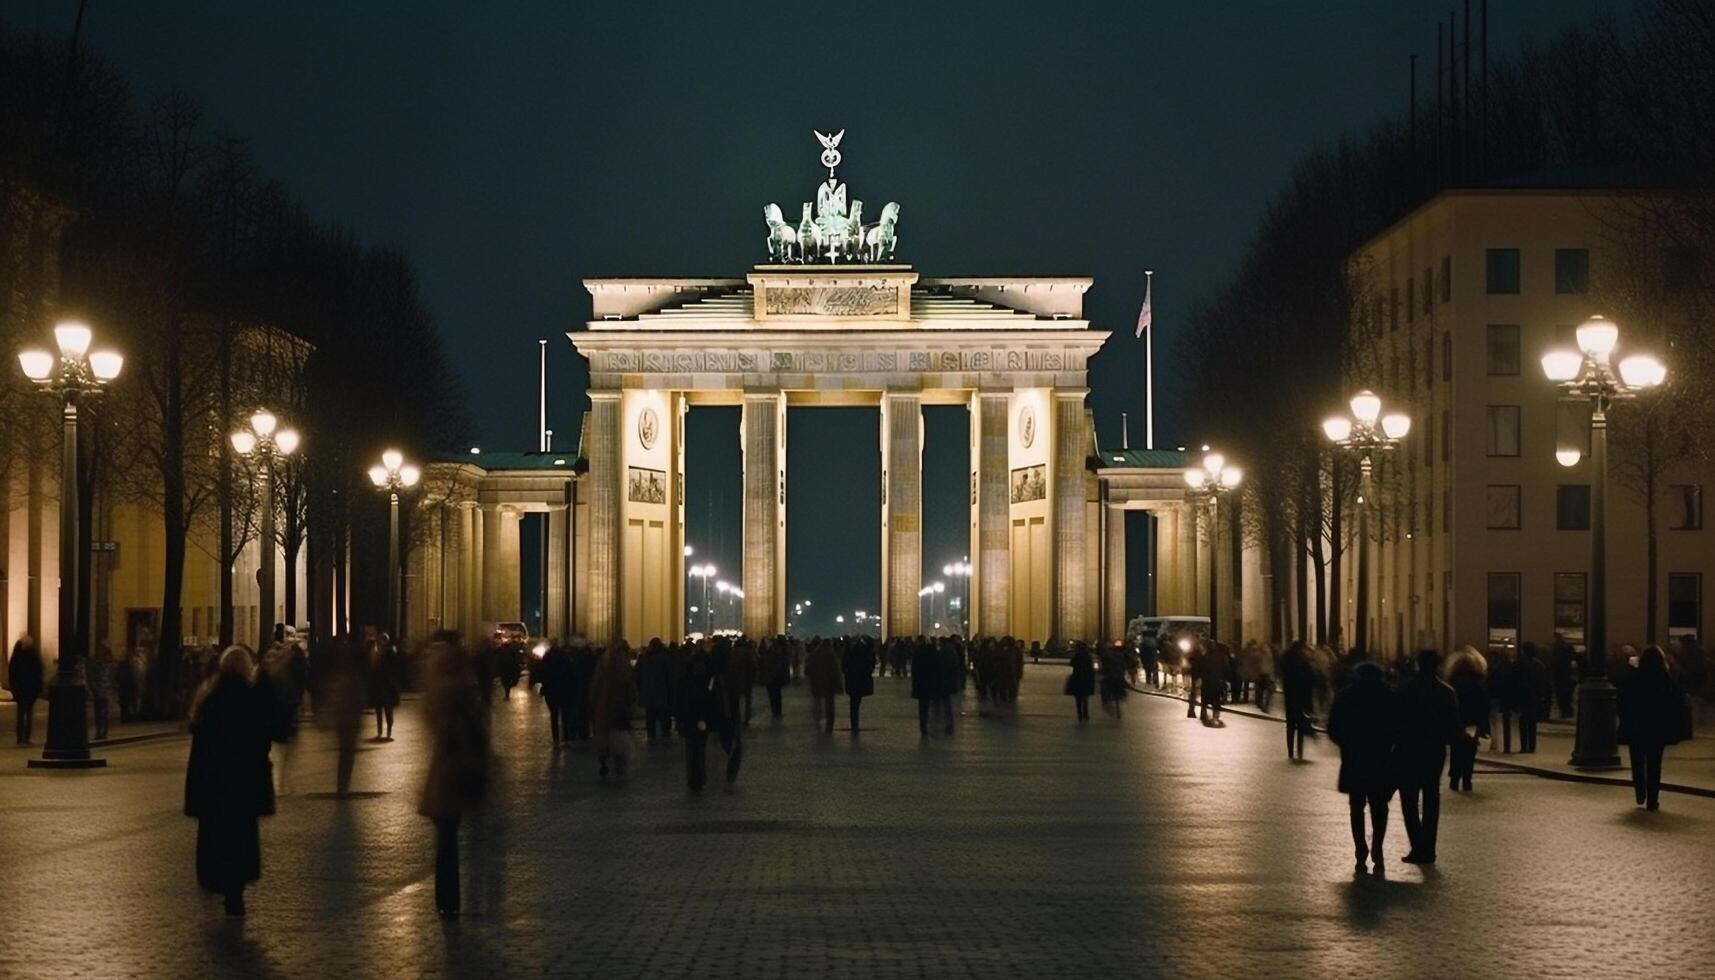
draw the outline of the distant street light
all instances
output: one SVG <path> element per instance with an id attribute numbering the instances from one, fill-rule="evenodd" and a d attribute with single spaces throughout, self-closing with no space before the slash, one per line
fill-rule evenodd
<path id="1" fill-rule="evenodd" d="M 701 580 L 702 586 L 702 603 L 705 619 L 704 634 L 712 632 L 712 611 L 708 599 L 709 581 L 717 572 L 716 566 L 710 563 L 689 566 L 687 571 L 690 576 Z"/>
<path id="2" fill-rule="evenodd" d="M 90 351 L 92 332 L 86 324 L 66 321 L 53 328 L 58 354 L 39 349 L 24 350 L 17 355 L 24 375 L 41 390 L 60 397 L 62 404 L 62 451 L 60 484 L 59 623 L 57 670 L 48 690 L 48 731 L 41 759 L 27 760 L 30 767 L 83 768 L 105 766 L 105 760 L 91 757 L 86 726 L 88 693 L 78 664 L 90 636 L 79 616 L 79 579 L 81 540 L 78 500 L 78 406 L 81 398 L 95 395 L 120 374 L 124 357 L 111 350 Z"/>
<path id="3" fill-rule="evenodd" d="M 1242 469 L 1226 465 L 1225 457 L 1217 452 L 1206 452 L 1200 468 L 1188 468 L 1183 475 L 1188 487 L 1187 497 L 1194 502 L 1207 499 L 1209 514 L 1210 565 L 1209 582 L 1209 639 L 1218 639 L 1218 593 L 1217 575 L 1218 565 L 1219 499 L 1237 488 L 1242 481 Z"/>
<path id="4" fill-rule="evenodd" d="M 1607 415 L 1613 402 L 1635 397 L 1638 393 L 1659 386 L 1666 378 L 1666 367 L 1648 354 L 1634 354 L 1620 361 L 1616 371 L 1611 358 L 1620 338 L 1618 326 L 1598 315 L 1576 329 L 1577 350 L 1563 349 L 1547 352 L 1540 360 L 1546 377 L 1559 386 L 1568 398 L 1591 404 L 1591 556 L 1586 641 L 1588 665 L 1578 686 L 1575 742 L 1570 764 L 1582 768 L 1618 766 L 1616 711 L 1617 691 L 1606 675 L 1607 641 L 1606 615 L 1605 502 L 1607 478 Z M 1555 454 L 1562 466 L 1576 465 L 1582 454 L 1577 448 L 1560 447 Z"/>
<path id="5" fill-rule="evenodd" d="M 279 419 L 267 409 L 259 409 L 251 416 L 248 426 L 230 434 L 230 442 L 239 455 L 257 460 L 260 495 L 259 567 L 258 571 L 259 597 L 259 640 L 256 650 L 265 651 L 272 640 L 276 587 L 275 564 L 275 516 L 274 465 L 283 461 L 299 447 L 299 434 L 292 428 L 279 428 Z"/>
<path id="6" fill-rule="evenodd" d="M 1323 432 L 1339 449 L 1356 455 L 1360 462 L 1357 595 L 1356 649 L 1368 655 L 1368 590 L 1369 545 L 1368 522 L 1372 484 L 1373 457 L 1376 453 L 1390 451 L 1409 433 L 1411 418 L 1398 412 L 1383 416 L 1381 399 L 1369 390 L 1363 390 L 1350 400 L 1351 416 L 1332 416 L 1323 422 Z"/>
<path id="7" fill-rule="evenodd" d="M 400 490 L 412 488 L 420 481 L 421 472 L 418 466 L 407 464 L 399 451 L 390 449 L 382 453 L 382 462 L 368 470 L 368 476 L 377 488 L 389 492 L 389 503 L 388 602 L 389 635 L 394 644 L 401 643 L 400 602 L 400 581 L 402 574 L 400 558 L 400 522 L 399 518 Z"/>
<path id="8" fill-rule="evenodd" d="M 960 618 L 961 634 L 969 634 L 968 604 L 969 594 L 969 582 L 974 570 L 967 558 L 943 566 L 943 574 L 948 577 L 958 579 L 961 591 L 960 601 L 958 607 L 963 611 Z"/>

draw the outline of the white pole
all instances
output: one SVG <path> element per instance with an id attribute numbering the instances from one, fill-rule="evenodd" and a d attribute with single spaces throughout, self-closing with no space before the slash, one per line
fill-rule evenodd
<path id="1" fill-rule="evenodd" d="M 1149 298 L 1151 313 L 1149 317 L 1149 330 L 1144 331 L 1144 449 L 1151 450 L 1156 447 L 1156 319 L 1153 314 L 1156 301 L 1156 274 L 1153 269 L 1144 269 L 1144 295 Z"/>
<path id="2" fill-rule="evenodd" d="M 539 401 L 538 452 L 549 452 L 547 428 L 546 393 L 546 358 L 548 341 L 544 339 L 539 339 Z"/>

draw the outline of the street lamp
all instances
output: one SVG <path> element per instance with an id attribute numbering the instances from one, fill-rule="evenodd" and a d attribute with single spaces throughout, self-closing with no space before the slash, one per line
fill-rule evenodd
<path id="1" fill-rule="evenodd" d="M 1334 415 L 1323 422 L 1324 435 L 1339 449 L 1357 455 L 1360 465 L 1357 595 L 1356 649 L 1368 656 L 1368 574 L 1369 560 L 1368 523 L 1372 482 L 1373 458 L 1377 453 L 1391 450 L 1410 432 L 1411 417 L 1397 412 L 1384 415 L 1382 400 L 1367 388 L 1350 399 L 1351 415 Z"/>
<path id="2" fill-rule="evenodd" d="M 1590 598 L 1586 636 L 1587 658 L 1590 666 L 1578 685 L 1575 742 L 1570 764 L 1580 768 L 1613 767 L 1620 765 L 1616 727 L 1616 690 L 1606 676 L 1605 503 L 1607 476 L 1607 413 L 1614 402 L 1635 397 L 1639 392 L 1659 386 L 1665 380 L 1666 368 L 1659 360 L 1646 354 L 1632 354 L 1613 365 L 1613 353 L 1620 339 L 1617 324 L 1597 315 L 1576 328 L 1577 350 L 1559 349 L 1546 353 L 1541 360 L 1545 376 L 1560 387 L 1568 398 L 1591 404 L 1590 456 L 1592 468 Z M 1564 466 L 1576 465 L 1580 456 L 1578 449 L 1562 447 L 1556 451 L 1557 460 Z"/>
<path id="3" fill-rule="evenodd" d="M 417 466 L 406 463 L 400 451 L 390 449 L 382 452 L 381 463 L 368 469 L 368 475 L 375 487 L 388 492 L 389 498 L 388 609 L 390 636 L 395 644 L 401 641 L 400 620 L 400 580 L 402 573 L 399 551 L 399 514 L 400 490 L 414 487 L 420 481 L 421 471 Z"/>
<path id="4" fill-rule="evenodd" d="M 105 760 L 90 756 L 86 724 L 87 692 L 79 666 L 88 634 L 78 615 L 80 546 L 77 432 L 78 403 L 82 397 L 97 394 L 121 373 L 124 357 L 111 350 L 90 351 L 92 332 L 86 324 L 66 321 L 53 328 L 58 354 L 42 349 L 24 350 L 17 355 L 24 375 L 41 390 L 60 396 L 62 404 L 62 451 L 60 489 L 60 566 L 58 667 L 53 682 L 49 685 L 48 732 L 41 759 L 28 760 L 29 767 L 84 768 L 104 766 Z"/>
<path id="5" fill-rule="evenodd" d="M 265 651 L 272 639 L 276 585 L 274 553 L 275 539 L 275 508 L 273 466 L 295 452 L 300 442 L 299 434 L 292 428 L 280 428 L 278 418 L 266 409 L 258 409 L 250 418 L 248 427 L 232 432 L 229 438 L 233 447 L 242 457 L 257 459 L 261 501 L 261 526 L 259 535 L 260 559 L 258 573 L 260 638 L 256 650 Z"/>
<path id="6" fill-rule="evenodd" d="M 1218 561 L 1219 499 L 1237 488 L 1241 483 L 1243 475 L 1241 468 L 1227 465 L 1224 456 L 1217 452 L 1206 452 L 1201 468 L 1188 468 L 1183 475 L 1188 487 L 1187 496 L 1194 503 L 1207 499 L 1210 521 L 1209 624 L 1209 639 L 1217 639 L 1218 607 L 1218 588 L 1217 579 Z"/>
<path id="7" fill-rule="evenodd" d="M 712 632 L 712 611 L 708 599 L 709 579 L 716 574 L 716 566 L 710 563 L 689 566 L 688 575 L 701 580 L 702 586 L 702 605 L 704 613 L 705 625 L 704 634 Z"/>

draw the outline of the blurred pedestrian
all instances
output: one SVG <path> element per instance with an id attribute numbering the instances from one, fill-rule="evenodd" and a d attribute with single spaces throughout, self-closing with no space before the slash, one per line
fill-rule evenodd
<path id="1" fill-rule="evenodd" d="M 1572 718 L 1574 714 L 1573 698 L 1578 678 L 1577 671 L 1577 655 L 1572 645 L 1564 640 L 1560 640 L 1554 645 L 1550 667 L 1552 675 L 1555 701 L 1562 719 Z"/>
<path id="2" fill-rule="evenodd" d="M 617 776 L 623 778 L 627 770 L 630 742 L 629 735 L 633 710 L 637 700 L 637 693 L 629 659 L 629 649 L 624 640 L 613 643 L 602 657 L 592 678 L 589 696 L 589 706 L 593 737 L 596 744 L 600 777 L 608 776 L 610 761 Z"/>
<path id="3" fill-rule="evenodd" d="M 1460 736 L 1452 748 L 1449 775 L 1450 789 L 1470 792 L 1479 743 L 1490 736 L 1490 714 L 1489 693 L 1486 681 L 1487 661 L 1473 647 L 1463 646 L 1450 657 L 1444 668 L 1445 678 L 1457 696 L 1461 727 Z"/>
<path id="4" fill-rule="evenodd" d="M 503 690 L 503 700 L 509 700 L 511 690 L 517 685 L 522 676 L 524 663 L 524 652 L 522 644 L 512 641 L 508 641 L 495 645 L 495 675 L 499 680 Z"/>
<path id="5" fill-rule="evenodd" d="M 1394 791 L 1391 764 L 1394 749 L 1396 700 L 1380 668 L 1371 662 L 1358 662 L 1351 672 L 1351 683 L 1337 694 L 1329 713 L 1328 734 L 1342 754 L 1337 788 L 1348 796 L 1351 828 L 1356 854 L 1355 872 L 1363 873 L 1367 857 L 1375 874 L 1385 874 L 1383 850 L 1390 799 Z M 1365 844 L 1365 809 L 1369 810 L 1370 836 Z"/>
<path id="6" fill-rule="evenodd" d="M 730 713 L 730 701 L 725 690 L 724 667 L 716 653 L 696 651 L 689 658 L 676 702 L 677 722 L 686 747 L 687 785 L 692 792 L 700 792 L 706 784 L 707 739 L 712 732 L 716 735 L 727 753 L 726 782 L 730 786 L 735 782 L 742 758 L 742 743 L 739 731 Z"/>
<path id="7" fill-rule="evenodd" d="M 1221 726 L 1221 710 L 1223 698 L 1232 670 L 1232 656 L 1229 647 L 1223 642 L 1211 640 L 1206 643 L 1204 656 L 1200 668 L 1200 685 L 1202 697 L 1201 719 L 1206 724 Z"/>
<path id="8" fill-rule="evenodd" d="M 350 791 L 366 695 L 365 670 L 362 653 L 354 639 L 348 636 L 335 641 L 331 673 L 327 681 L 328 717 L 334 729 L 337 749 L 336 792 L 342 797 Z"/>
<path id="9" fill-rule="evenodd" d="M 7 686 L 16 704 L 16 741 L 18 745 L 31 745 L 33 740 L 33 718 L 34 706 L 41 694 L 44 677 L 43 661 L 32 637 L 26 633 L 15 642 L 8 664 Z"/>
<path id="10" fill-rule="evenodd" d="M 658 638 L 651 641 L 637 659 L 634 673 L 639 699 L 644 710 L 647 740 L 668 739 L 672 733 L 672 712 L 674 699 L 673 656 Z"/>
<path id="11" fill-rule="evenodd" d="M 1440 783 L 1449 750 L 1461 736 L 1457 695 L 1439 676 L 1440 652 L 1428 648 L 1417 654 L 1416 673 L 1404 681 L 1399 696 L 1399 720 L 1396 763 L 1403 817 L 1411 848 L 1403 860 L 1408 863 L 1431 864 L 1436 862 L 1440 798 Z"/>
<path id="12" fill-rule="evenodd" d="M 1310 648 L 1302 641 L 1297 641 L 1287 648 L 1281 659 L 1281 677 L 1289 759 L 1302 759 L 1305 735 L 1312 733 L 1312 722 L 1317 674 L 1312 662 Z"/>
<path id="13" fill-rule="evenodd" d="M 257 687 L 267 695 L 271 713 L 271 740 L 278 749 L 271 749 L 275 795 L 287 795 L 290 784 L 289 775 L 303 696 L 304 675 L 301 650 L 294 644 L 276 642 L 269 648 L 257 670 Z"/>
<path id="14" fill-rule="evenodd" d="M 101 642 L 87 661 L 85 671 L 86 685 L 94 717 L 95 740 L 102 740 L 108 738 L 111 707 L 115 694 L 116 665 L 111 649 L 105 642 Z"/>
<path id="15" fill-rule="evenodd" d="M 589 740 L 592 734 L 589 693 L 599 659 L 597 652 L 583 638 L 576 638 L 572 646 L 571 656 L 576 694 L 571 707 L 571 720 L 574 739 Z"/>
<path id="16" fill-rule="evenodd" d="M 1122 716 L 1123 703 L 1128 694 L 1127 675 L 1129 660 L 1121 644 L 1117 643 L 1103 649 L 1099 663 L 1101 703 L 1105 713 L 1116 719 Z M 1084 645 L 1079 642 L 1073 652 L 1074 658 Z"/>
<path id="17" fill-rule="evenodd" d="M 758 682 L 764 686 L 768 697 L 771 719 L 778 720 L 783 717 L 782 690 L 789 682 L 789 655 L 786 644 L 774 639 L 764 640 L 758 655 Z"/>
<path id="18" fill-rule="evenodd" d="M 1637 666 L 1618 688 L 1619 742 L 1628 746 L 1636 803 L 1652 811 L 1658 811 L 1664 749 L 1692 736 L 1691 705 L 1668 672 L 1662 648 L 1652 644 L 1639 653 Z"/>
<path id="19" fill-rule="evenodd" d="M 197 879 L 202 888 L 222 895 L 227 916 L 244 916 L 243 888 L 261 877 L 258 818 L 273 814 L 275 805 L 269 759 L 271 706 L 253 685 L 254 664 L 249 650 L 235 645 L 221 654 L 216 675 L 202 686 L 188 718 L 192 738 L 185 787 L 185 814 L 198 820 L 196 852 Z"/>
<path id="20" fill-rule="evenodd" d="M 841 656 L 844 685 L 849 704 L 849 722 L 852 735 L 860 733 L 860 716 L 862 699 L 874 693 L 874 674 L 876 667 L 876 656 L 866 638 L 852 637 L 847 640 L 847 646 Z"/>
<path id="21" fill-rule="evenodd" d="M 1096 673 L 1093 659 L 1088 646 L 1080 645 L 1073 652 L 1070 662 L 1070 672 L 1065 683 L 1065 694 L 1074 698 L 1077 721 L 1086 722 L 1090 719 L 1089 708 L 1089 699 L 1095 693 L 1096 681 Z"/>
<path id="22" fill-rule="evenodd" d="M 445 630 L 435 633 L 427 652 L 428 666 L 423 704 L 423 722 L 428 734 L 429 761 L 418 813 L 433 820 L 436 832 L 435 865 L 435 895 L 437 911 L 444 917 L 456 916 L 460 911 L 459 826 L 464 813 L 482 803 L 487 793 L 489 766 L 489 735 L 486 712 L 475 665 L 459 646 L 457 634 Z"/>
<path id="23" fill-rule="evenodd" d="M 1513 651 L 1503 647 L 1492 652 L 1489 658 L 1488 689 L 1491 705 L 1499 717 L 1504 755 L 1512 753 L 1513 720 L 1520 710 L 1522 700 Z"/>
<path id="24" fill-rule="evenodd" d="M 732 699 L 733 705 L 732 715 L 736 721 L 748 728 L 752 715 L 753 690 L 758 676 L 758 657 L 755 644 L 748 636 L 739 636 L 732 645 L 727 664 L 727 696 Z"/>
<path id="25" fill-rule="evenodd" d="M 1535 753 L 1537 749 L 1537 726 L 1540 721 L 1549 717 L 1553 698 L 1552 681 L 1548 666 L 1543 662 L 1536 644 L 1528 643 L 1521 646 L 1521 654 L 1514 667 L 1514 682 L 1518 690 L 1519 706 L 1519 749 L 1521 753 Z"/>
<path id="26" fill-rule="evenodd" d="M 397 646 L 385 631 L 377 631 L 370 642 L 367 653 L 367 690 L 369 705 L 375 712 L 376 740 L 391 741 L 395 707 L 399 704 L 403 670 Z"/>
<path id="27" fill-rule="evenodd" d="M 569 719 L 569 705 L 576 696 L 575 681 L 569 650 L 555 642 L 544 654 L 532 672 L 532 676 L 539 684 L 542 697 L 549 711 L 551 745 L 557 748 L 571 739 Z M 641 672 L 642 661 L 640 657 L 639 666 Z"/>
<path id="28" fill-rule="evenodd" d="M 804 674 L 811 690 L 813 720 L 817 728 L 828 734 L 832 733 L 834 721 L 834 698 L 843 691 L 843 676 L 841 666 L 833 648 L 831 640 L 822 639 L 813 643 L 808 651 L 804 664 Z"/>

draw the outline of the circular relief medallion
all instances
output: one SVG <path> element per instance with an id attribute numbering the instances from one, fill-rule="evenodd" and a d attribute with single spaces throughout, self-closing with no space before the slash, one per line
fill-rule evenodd
<path id="1" fill-rule="evenodd" d="M 657 414 L 653 408 L 645 407 L 639 414 L 637 426 L 639 442 L 645 450 L 652 449 L 657 440 L 659 423 Z"/>
<path id="2" fill-rule="evenodd" d="M 1033 444 L 1036 425 L 1034 412 L 1031 406 L 1025 405 L 1019 413 L 1018 422 L 1020 441 L 1023 447 L 1028 448 Z"/>

